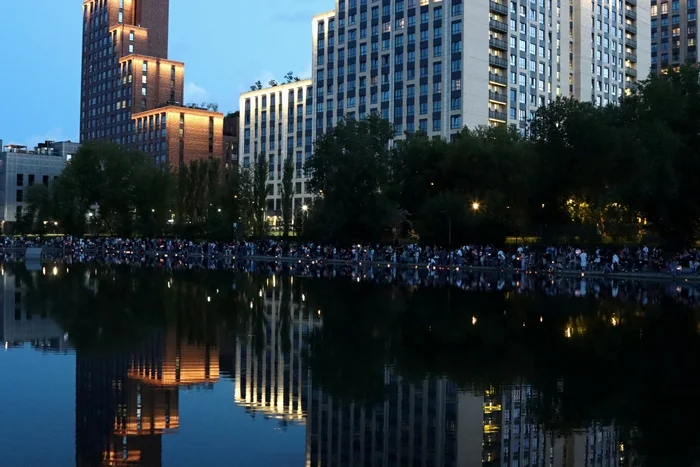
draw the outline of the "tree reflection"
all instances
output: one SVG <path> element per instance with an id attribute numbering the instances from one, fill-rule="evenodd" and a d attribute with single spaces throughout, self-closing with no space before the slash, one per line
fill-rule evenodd
<path id="1" fill-rule="evenodd" d="M 207 271 L 170 271 L 142 268 L 89 265 L 58 265 L 58 271 L 30 273 L 22 265 L 5 265 L 27 286 L 29 306 L 46 309 L 70 336 L 71 344 L 83 352 L 112 352 L 135 345 L 154 329 L 175 329 L 178 336 L 200 344 L 214 343 L 223 334 L 248 344 L 260 355 L 266 344 L 270 317 L 275 318 L 282 354 L 291 352 L 292 308 L 317 316 L 322 323 L 310 336 L 306 357 L 311 369 L 313 387 L 343 401 L 372 405 L 387 398 L 386 368 L 416 384 L 437 376 L 456 383 L 460 388 L 479 395 L 524 384 L 532 388 L 529 410 L 537 424 L 549 433 L 565 436 L 597 423 L 617 426 L 628 453 L 631 448 L 639 464 L 649 466 L 690 466 L 700 461 L 700 404 L 697 400 L 700 386 L 695 377 L 700 353 L 700 316 L 696 310 L 658 294 L 645 306 L 631 293 L 628 301 L 589 297 L 547 296 L 537 290 L 529 292 L 467 292 L 448 286 L 414 287 L 398 283 L 359 283 L 346 279 L 319 279 L 291 277 L 283 271 L 253 274 Z M 279 314 L 269 313 L 271 291 L 278 290 Z"/>

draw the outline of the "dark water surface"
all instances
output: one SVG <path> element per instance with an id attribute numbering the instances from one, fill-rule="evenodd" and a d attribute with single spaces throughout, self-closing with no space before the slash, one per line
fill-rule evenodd
<path id="1" fill-rule="evenodd" d="M 440 275 L 423 272 L 342 268 L 315 269 L 260 265 L 242 268 L 178 267 L 89 264 L 7 264 L 0 277 L 2 304 L 0 366 L 0 466 L 168 466 L 341 466 L 502 467 L 695 466 L 700 456 L 700 383 L 697 376 L 700 351 L 700 291 L 689 283 L 642 283 L 539 276 Z"/>

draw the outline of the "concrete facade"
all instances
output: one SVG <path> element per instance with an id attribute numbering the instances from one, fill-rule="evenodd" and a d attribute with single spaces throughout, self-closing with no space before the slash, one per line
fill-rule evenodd
<path id="1" fill-rule="evenodd" d="M 670 68 L 675 68 L 686 63 L 698 63 L 697 43 L 698 39 L 697 22 L 697 0 L 652 0 L 650 4 L 645 4 L 650 10 L 651 23 L 647 31 L 650 35 L 651 49 L 651 68 L 653 73 L 664 73 Z"/>
<path id="2" fill-rule="evenodd" d="M 265 157 L 269 165 L 268 184 L 268 215 L 273 224 L 280 220 L 281 212 L 281 186 L 284 161 L 291 157 L 294 164 L 294 188 L 293 205 L 296 210 L 311 202 L 311 196 L 306 189 L 305 163 L 312 153 L 314 137 L 313 112 L 314 99 L 312 81 L 307 79 L 244 93 L 240 97 L 241 114 L 239 132 L 241 143 L 239 147 L 239 163 L 243 169 L 253 166 L 256 157 Z"/>
<path id="3" fill-rule="evenodd" d="M 78 150 L 74 143 L 67 142 L 61 143 L 47 142 L 52 144 L 52 147 L 45 148 L 38 147 L 34 150 L 28 150 L 23 146 L 5 146 L 0 153 L 0 222 L 15 222 L 17 218 L 27 208 L 27 189 L 33 185 L 42 183 L 47 186 L 61 174 L 66 165 L 68 153 L 62 154 L 68 148 Z M 54 151 L 53 144 L 58 147 L 59 151 Z"/>
<path id="4" fill-rule="evenodd" d="M 571 64 L 573 89 L 572 96 L 582 101 L 589 101 L 599 105 L 605 105 L 617 102 L 626 89 L 648 76 L 650 66 L 649 23 L 649 8 L 642 6 L 637 7 L 636 0 L 587 3 L 573 2 L 573 35 L 569 44 L 574 56 Z"/>
<path id="5" fill-rule="evenodd" d="M 336 0 L 334 10 L 315 16 L 312 21 L 313 84 L 317 101 L 314 113 L 314 139 L 344 117 L 362 118 L 374 112 L 394 124 L 397 138 L 420 129 L 432 136 L 450 138 L 465 126 L 512 124 L 524 131 L 537 109 L 560 96 L 568 96 L 602 105 L 617 101 L 625 89 L 648 74 L 648 38 L 643 31 L 650 14 L 634 0 L 589 3 L 573 0 L 568 4 L 546 0 L 480 0 L 467 6 L 460 0 L 394 0 L 382 2 L 375 0 Z"/>

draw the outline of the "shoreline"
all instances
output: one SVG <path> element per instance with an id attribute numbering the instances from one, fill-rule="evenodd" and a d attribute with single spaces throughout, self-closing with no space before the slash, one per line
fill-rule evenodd
<path id="1" fill-rule="evenodd" d="M 460 266 L 438 265 L 430 267 L 427 263 L 395 263 L 388 261 L 361 261 L 347 260 L 262 256 L 258 255 L 250 256 L 240 256 L 221 254 L 212 255 L 199 253 L 169 253 L 150 250 L 144 253 L 148 257 L 166 257 L 170 256 L 200 259 L 233 260 L 237 259 L 258 262 L 290 264 L 292 263 L 317 265 L 322 266 L 343 266 L 391 268 L 406 270 L 407 269 L 422 270 L 429 269 L 437 271 L 472 272 L 488 272 L 550 276 L 585 277 L 636 280 L 645 280 L 675 282 L 700 282 L 700 274 L 692 274 L 682 273 L 675 275 L 668 273 L 644 272 L 622 272 L 606 274 L 602 271 L 590 270 L 584 272 L 575 270 L 558 270 L 550 272 L 535 270 L 522 270 L 518 268 L 504 268 L 489 266 L 478 266 L 466 265 Z M 51 254 L 65 254 L 65 250 L 57 248 L 41 248 L 41 255 L 31 259 L 43 261 L 52 261 Z M 0 253 L 14 253 L 24 255 L 25 261 L 27 248 L 1 248 Z M 82 254 L 95 255 L 101 252 L 96 249 L 84 250 Z M 119 253 L 119 255 L 134 256 L 130 253 Z"/>

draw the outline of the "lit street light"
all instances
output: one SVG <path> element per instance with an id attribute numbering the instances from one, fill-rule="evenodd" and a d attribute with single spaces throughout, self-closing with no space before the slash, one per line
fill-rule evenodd
<path id="1" fill-rule="evenodd" d="M 472 208 L 474 211 L 478 211 L 480 208 L 480 204 L 477 202 L 473 202 L 472 204 Z"/>
<path id="2" fill-rule="evenodd" d="M 301 211 L 307 212 L 308 210 L 308 206 L 306 205 L 302 205 L 301 209 L 303 210 Z"/>

